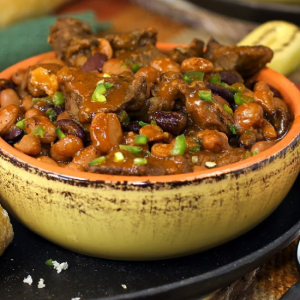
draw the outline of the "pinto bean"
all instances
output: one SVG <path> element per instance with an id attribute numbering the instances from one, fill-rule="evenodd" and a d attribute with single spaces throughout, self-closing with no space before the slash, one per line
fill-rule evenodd
<path id="1" fill-rule="evenodd" d="M 65 161 L 69 161 L 78 151 L 82 149 L 84 145 L 83 144 L 82 140 L 76 136 L 70 135 L 68 135 L 55 143 L 51 148 L 50 151 L 50 156 L 56 161 L 60 161 L 64 162 Z"/>
<path id="2" fill-rule="evenodd" d="M 23 137 L 24 133 L 25 132 L 21 129 L 17 127 L 12 127 L 12 128 L 8 133 L 3 136 L 3 138 L 7 143 L 12 144 L 13 144 L 17 142 Z"/>
<path id="3" fill-rule="evenodd" d="M 163 131 L 159 126 L 153 125 L 146 125 L 141 128 L 139 132 L 140 135 L 146 135 L 148 139 L 149 142 L 154 142 L 163 141 L 165 137 Z"/>
<path id="4" fill-rule="evenodd" d="M 192 58 L 185 59 L 181 64 L 181 69 L 183 72 L 192 71 L 198 71 L 206 73 L 212 71 L 213 69 L 213 64 L 209 61 L 203 58 L 199 57 L 190 57 Z"/>
<path id="5" fill-rule="evenodd" d="M 58 166 L 57 162 L 55 161 L 51 158 L 47 156 L 41 156 L 37 157 L 37 161 L 38 159 L 39 161 L 47 163 L 53 165 Z"/>
<path id="6" fill-rule="evenodd" d="M 17 93 L 12 89 L 6 89 L 2 91 L 0 95 L 0 101 L 1 107 L 4 107 L 12 104 L 20 106 L 20 99 Z"/>
<path id="7" fill-rule="evenodd" d="M 157 69 L 150 67 L 143 67 L 136 72 L 134 76 L 137 77 L 138 77 L 142 76 L 146 78 L 146 82 L 149 83 L 154 83 L 158 82 L 160 73 L 159 72 Z"/>
<path id="8" fill-rule="evenodd" d="M 83 169 L 87 171 L 89 167 L 89 163 L 101 155 L 101 152 L 92 145 L 82 149 L 78 152 L 77 152 L 73 158 L 72 162 L 80 165 L 84 168 Z"/>
<path id="9" fill-rule="evenodd" d="M 43 116 L 35 116 L 30 118 L 25 121 L 25 131 L 29 134 L 39 125 L 41 125 L 45 130 L 45 131 L 44 135 L 39 137 L 42 143 L 44 143 L 49 144 L 53 142 L 57 139 L 57 135 L 55 131 L 56 127 L 47 117 Z"/>
<path id="10" fill-rule="evenodd" d="M 74 121 L 73 120 L 65 119 L 61 119 L 57 121 L 58 127 L 67 135 L 73 135 L 78 137 L 85 143 L 87 139 L 85 131 L 81 126 Z"/>
<path id="11" fill-rule="evenodd" d="M 123 134 L 120 122 L 116 114 L 112 113 L 103 113 L 101 112 L 96 114 L 91 124 L 90 131 L 91 139 L 94 146 L 96 148 L 103 153 L 107 153 L 114 145 L 120 144 L 123 138 Z"/>
<path id="12" fill-rule="evenodd" d="M 28 111 L 31 107 L 32 109 L 33 104 L 32 97 L 33 96 L 27 95 L 22 99 L 21 107 L 26 111 Z"/>
<path id="13" fill-rule="evenodd" d="M 24 135 L 22 139 L 14 145 L 15 148 L 24 153 L 33 156 L 35 156 L 39 154 L 41 150 L 41 143 L 39 139 L 36 135 L 32 134 L 27 134 L 29 135 Z"/>
<path id="14" fill-rule="evenodd" d="M 161 73 L 164 73 L 170 71 L 179 73 L 181 71 L 180 66 L 179 64 L 169 58 L 163 57 L 159 57 L 157 58 L 156 58 L 151 61 L 150 60 L 149 66 L 157 70 Z"/>
<path id="15" fill-rule="evenodd" d="M 273 139 L 277 138 L 277 134 L 274 127 L 266 120 L 264 118 L 263 127 L 262 125 L 262 130 L 264 138 L 268 140 L 269 139 Z"/>
<path id="16" fill-rule="evenodd" d="M 273 93 L 270 89 L 259 89 L 261 90 L 256 90 L 253 94 L 254 99 L 256 103 L 260 104 L 263 109 L 266 113 L 270 115 L 271 114 L 274 112 L 274 108 Z"/>
<path id="17" fill-rule="evenodd" d="M 16 104 L 11 104 L 0 109 L 0 136 L 9 133 L 10 130 L 13 125 L 16 121 L 18 117 L 19 111 L 20 111 L 19 106 L 15 105 Z"/>
<path id="18" fill-rule="evenodd" d="M 24 117 L 27 119 L 32 118 L 30 117 L 41 116 L 45 116 L 45 113 L 42 111 L 36 108 L 32 108 L 28 110 L 27 110 Z"/>
<path id="19" fill-rule="evenodd" d="M 14 72 L 11 78 L 12 82 L 17 85 L 21 85 L 27 71 L 28 70 L 19 68 L 18 70 Z"/>
<path id="20" fill-rule="evenodd" d="M 267 150 L 268 149 L 277 143 L 273 141 L 258 141 L 260 142 L 256 142 L 252 147 L 251 150 L 252 154 L 253 152 L 260 153 L 263 151 Z"/>
<path id="21" fill-rule="evenodd" d="M 72 161 L 73 162 L 71 162 L 64 167 L 67 169 L 78 171 L 85 171 L 84 167 L 81 165 Z"/>
<path id="22" fill-rule="evenodd" d="M 151 149 L 151 153 L 152 155 L 157 157 L 164 158 L 170 156 L 172 150 L 174 146 L 175 145 L 170 144 L 167 144 L 157 143 L 153 145 Z"/>
<path id="23" fill-rule="evenodd" d="M 67 111 L 65 111 L 60 114 L 58 116 L 56 120 L 58 121 L 63 119 L 67 119 L 71 120 L 71 118 Z"/>
<path id="24" fill-rule="evenodd" d="M 107 57 L 104 54 L 100 53 L 95 53 L 87 59 L 87 60 L 81 68 L 83 71 L 88 72 L 96 70 L 100 72 L 102 72 L 102 67 L 105 61 L 107 61 Z"/>
<path id="25" fill-rule="evenodd" d="M 110 59 L 103 63 L 102 70 L 103 73 L 114 74 L 119 74 L 123 72 L 129 72 L 133 73 L 131 69 L 122 61 L 118 59 L 113 58 L 111 59 Z"/>
<path id="26" fill-rule="evenodd" d="M 183 133 L 187 125 L 187 115 L 183 113 L 179 112 L 165 112 L 161 111 L 161 112 L 157 111 L 150 115 L 149 118 L 150 121 L 156 121 L 157 125 L 162 128 L 162 130 L 170 133 L 174 135 L 179 135 Z"/>
<path id="27" fill-rule="evenodd" d="M 251 130 L 252 128 L 261 127 L 263 123 L 263 110 L 261 106 L 259 104 L 255 103 L 248 103 L 240 106 L 236 109 L 233 115 L 234 123 L 237 127 L 238 133 L 240 135 L 247 130 Z"/>

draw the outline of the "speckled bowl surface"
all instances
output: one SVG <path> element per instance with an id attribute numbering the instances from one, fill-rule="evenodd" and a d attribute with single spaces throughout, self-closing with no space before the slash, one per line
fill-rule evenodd
<path id="1" fill-rule="evenodd" d="M 248 231 L 272 213 L 288 193 L 298 175 L 300 166 L 300 92 L 288 79 L 272 70 L 266 68 L 260 72 L 258 79 L 265 81 L 278 89 L 294 113 L 294 121 L 290 130 L 284 138 L 273 147 L 257 155 L 240 162 L 210 170 L 178 175 L 144 177 L 105 175 L 73 171 L 43 163 L 18 151 L 0 138 L 0 201 L 7 210 L 28 228 L 47 239 L 70 250 L 92 256 L 114 259 L 131 260 L 146 260 L 176 257 L 196 253 L 223 243 Z M 0 77 L 10 78 L 14 70 L 31 65 L 45 57 L 53 57 L 54 53 L 46 53 L 21 62 L 3 71 Z M 173 45 L 160 45 L 161 50 L 169 50 Z"/>

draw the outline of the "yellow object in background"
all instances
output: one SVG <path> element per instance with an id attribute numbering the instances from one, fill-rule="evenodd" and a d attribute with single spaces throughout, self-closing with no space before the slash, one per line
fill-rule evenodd
<path id="1" fill-rule="evenodd" d="M 33 17 L 42 16 L 40 15 L 46 14 L 52 11 L 61 5 L 72 0 L 25 0 L 27 1 L 19 0 L 0 0 L 0 29 L 8 25 Z"/>
<path id="2" fill-rule="evenodd" d="M 290 74 L 298 68 L 300 67 L 300 31 L 299 27 L 294 24 L 288 22 L 282 21 L 269 21 L 259 26 L 246 36 L 243 40 L 238 43 L 239 46 L 245 46 L 262 45 L 270 47 L 274 52 L 274 56 L 272 60 L 267 66 L 282 74 L 286 76 Z"/>

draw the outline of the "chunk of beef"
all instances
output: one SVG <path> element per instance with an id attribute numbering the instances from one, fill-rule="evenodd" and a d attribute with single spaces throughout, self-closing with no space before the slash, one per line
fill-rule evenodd
<path id="1" fill-rule="evenodd" d="M 239 46 L 233 45 L 227 46 L 223 46 L 213 39 L 210 39 L 207 45 L 207 49 L 204 54 L 204 58 L 208 59 L 213 63 L 215 68 L 221 68 L 224 70 L 235 70 L 241 74 L 242 76 L 247 78 L 252 76 L 262 69 L 269 62 L 270 62 L 273 56 L 273 52 L 270 48 L 263 46 Z"/>
<path id="2" fill-rule="evenodd" d="M 204 42 L 198 39 L 193 39 L 189 46 L 187 48 L 181 47 L 176 47 L 168 53 L 167 54 L 170 59 L 180 64 L 186 59 L 192 57 L 202 57 L 204 53 Z"/>
<path id="3" fill-rule="evenodd" d="M 147 88 L 144 76 L 136 78 L 130 73 L 125 72 L 119 75 L 113 75 L 108 78 L 103 78 L 93 73 L 85 72 L 76 68 L 70 67 L 63 67 L 57 75 L 59 86 L 64 94 L 66 101 L 65 105 L 66 109 L 70 115 L 76 122 L 89 123 L 97 112 L 118 112 L 126 108 L 127 109 L 137 110 L 144 105 L 147 95 Z M 92 101 L 92 94 L 100 81 L 113 84 L 110 88 L 108 88 L 105 94 L 106 101 L 102 102 Z"/>
<path id="4" fill-rule="evenodd" d="M 78 19 L 70 18 L 59 18 L 55 24 L 50 27 L 50 33 L 48 39 L 48 41 L 52 47 L 55 52 L 57 57 L 61 59 L 71 66 L 79 66 L 79 57 L 89 57 L 93 52 L 99 46 L 99 42 L 96 36 L 94 36 L 93 32 L 90 26 L 87 22 L 82 21 Z"/>
<path id="5" fill-rule="evenodd" d="M 105 40 L 106 38 L 110 43 L 114 51 L 124 49 L 125 51 L 130 50 L 136 49 L 140 47 L 142 47 L 146 45 L 155 45 L 157 40 L 157 32 L 154 28 L 150 27 L 148 28 L 140 30 L 141 29 L 139 29 L 128 32 L 120 33 L 112 33 L 105 36 Z"/>

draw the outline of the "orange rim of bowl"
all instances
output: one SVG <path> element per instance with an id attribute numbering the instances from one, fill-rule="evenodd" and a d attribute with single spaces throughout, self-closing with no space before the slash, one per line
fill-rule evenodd
<path id="1" fill-rule="evenodd" d="M 62 179 L 87 180 L 94 182 L 119 183 L 138 185 L 161 183 L 174 183 L 185 182 L 224 175 L 228 173 L 233 173 L 242 172 L 247 168 L 255 168 L 261 165 L 271 157 L 274 158 L 284 153 L 288 148 L 293 146 L 297 142 L 300 137 L 300 91 L 292 82 L 282 75 L 268 68 L 264 68 L 258 75 L 258 79 L 264 81 L 278 89 L 294 114 L 294 121 L 289 131 L 283 139 L 270 148 L 252 157 L 250 157 L 239 162 L 213 169 L 201 170 L 190 173 L 185 173 L 173 175 L 153 176 L 128 176 L 100 174 L 70 170 L 42 162 L 33 157 L 27 155 L 19 151 L 0 138 L 0 148 L 6 156 L 24 166 L 39 169 L 51 176 Z M 1 72 L 0 77 L 9 79 L 17 68 L 25 68 L 36 63 L 41 60 L 47 58 L 55 58 L 54 52 L 48 52 L 30 58 L 20 62 L 12 66 Z M 184 47 L 186 45 L 178 44 L 170 44 L 158 43 L 158 48 L 162 51 L 168 52 L 175 47 L 180 46 Z"/>

